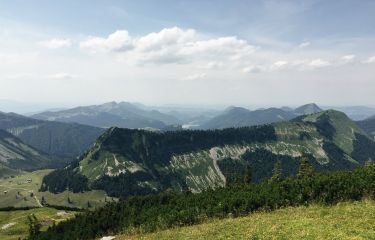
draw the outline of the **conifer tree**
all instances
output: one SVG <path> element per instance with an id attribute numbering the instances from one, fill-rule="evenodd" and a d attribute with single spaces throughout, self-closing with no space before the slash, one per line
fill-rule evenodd
<path id="1" fill-rule="evenodd" d="M 374 166 L 374 161 L 371 159 L 370 159 L 366 161 L 364 165 L 366 167 Z"/>
<path id="2" fill-rule="evenodd" d="M 44 207 L 47 203 L 44 196 L 42 196 L 41 203 Z"/>
<path id="3" fill-rule="evenodd" d="M 244 183 L 246 184 L 250 184 L 252 181 L 252 169 L 250 165 L 251 164 L 247 164 L 245 168 Z"/>
<path id="4" fill-rule="evenodd" d="M 282 170 L 281 161 L 279 160 L 277 160 L 274 165 L 273 171 L 272 172 L 272 176 L 270 180 L 273 182 L 278 182 L 282 180 Z"/>
<path id="5" fill-rule="evenodd" d="M 33 215 L 26 217 L 28 218 L 29 232 L 29 239 L 34 240 L 32 239 L 37 239 L 38 235 L 39 237 L 41 226 L 42 226 L 41 224 L 34 214 Z"/>
<path id="6" fill-rule="evenodd" d="M 308 155 L 307 154 L 303 154 L 301 160 L 300 166 L 297 175 L 298 178 L 307 178 L 312 177 L 315 173 L 315 172 L 314 168 L 309 161 Z"/>

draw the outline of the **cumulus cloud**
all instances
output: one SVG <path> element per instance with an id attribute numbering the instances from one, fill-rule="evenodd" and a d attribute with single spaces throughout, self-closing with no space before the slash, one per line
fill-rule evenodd
<path id="1" fill-rule="evenodd" d="M 243 74 L 244 73 L 259 73 L 263 71 L 263 68 L 259 66 L 248 66 L 242 69 Z"/>
<path id="2" fill-rule="evenodd" d="M 339 66 L 353 62 L 356 58 L 355 54 L 336 56 L 329 56 L 329 60 L 324 58 L 328 56 L 317 57 L 314 53 L 314 48 L 307 52 L 301 49 L 308 47 L 312 44 L 306 40 L 297 46 L 302 50 L 297 54 L 292 51 L 290 53 L 270 54 L 265 50 L 248 43 L 246 40 L 233 36 L 226 36 L 214 37 L 199 33 L 193 29 L 184 29 L 177 27 L 171 27 L 139 36 L 132 36 L 127 30 L 119 30 L 105 37 L 90 37 L 80 43 L 80 48 L 96 53 L 116 53 L 116 59 L 129 65 L 143 65 L 192 64 L 197 68 L 209 70 L 223 68 L 230 69 L 235 69 L 244 73 L 268 72 L 286 70 L 294 70 L 298 71 L 313 70 L 322 68 Z M 375 62 L 375 56 L 366 60 L 366 63 Z"/>
<path id="3" fill-rule="evenodd" d="M 179 80 L 183 81 L 190 81 L 202 79 L 206 78 L 207 74 L 205 73 L 198 73 L 190 75 L 184 77 Z"/>
<path id="4" fill-rule="evenodd" d="M 165 28 L 158 32 L 154 32 L 147 35 L 136 40 L 137 49 L 140 51 L 153 51 L 162 49 L 166 47 L 175 45 L 184 44 L 191 42 L 197 37 L 195 30 L 191 29 L 184 30 L 177 27 L 171 28 Z"/>
<path id="5" fill-rule="evenodd" d="M 277 70 L 286 68 L 288 65 L 288 61 L 281 60 L 283 61 L 277 61 L 272 64 L 270 68 L 272 69 L 270 70 Z"/>
<path id="6" fill-rule="evenodd" d="M 345 62 L 351 62 L 355 59 L 355 55 L 346 55 L 342 57 L 341 56 L 341 60 Z"/>
<path id="7" fill-rule="evenodd" d="M 47 76 L 48 79 L 61 80 L 73 79 L 75 76 L 75 75 L 67 73 L 60 72 L 62 73 L 58 73 L 52 74 Z"/>
<path id="8" fill-rule="evenodd" d="M 52 39 L 40 42 L 40 45 L 47 48 L 52 49 L 66 48 L 71 47 L 72 43 L 73 42 L 69 39 L 64 39 L 54 38 Z"/>
<path id="9" fill-rule="evenodd" d="M 363 62 L 368 63 L 375 63 L 375 56 L 373 56 L 369 57 L 366 61 Z"/>
<path id="10" fill-rule="evenodd" d="M 313 59 L 315 60 L 311 60 L 307 65 L 313 68 L 318 68 L 330 66 L 331 64 L 330 62 L 325 60 L 319 59 Z"/>
<path id="11" fill-rule="evenodd" d="M 304 42 L 300 44 L 299 43 L 298 48 L 305 48 L 311 45 L 311 43 L 309 42 Z"/>
<path id="12" fill-rule="evenodd" d="M 207 69 L 218 69 L 223 67 L 224 66 L 223 62 L 213 61 L 206 63 L 201 65 L 200 68 Z"/>
<path id="13" fill-rule="evenodd" d="M 91 37 L 88 39 L 80 43 L 80 47 L 83 49 L 88 49 L 89 51 L 96 52 L 118 51 L 124 51 L 132 48 L 133 46 L 132 38 L 129 36 L 128 31 L 124 30 L 119 30 L 111 34 L 106 38 L 98 37 Z"/>
<path id="14" fill-rule="evenodd" d="M 99 37 L 92 37 L 80 43 L 81 49 L 87 49 L 93 52 L 105 51 L 108 52 L 122 52 L 124 57 L 128 61 L 132 61 L 138 64 L 145 64 L 149 63 L 153 64 L 184 63 L 189 63 L 196 59 L 207 62 L 220 62 L 220 60 L 231 61 L 235 61 L 252 54 L 257 48 L 249 44 L 244 40 L 233 36 L 213 38 L 209 38 L 197 33 L 194 29 L 183 29 L 176 27 L 162 29 L 162 31 L 150 33 L 144 36 L 136 37 L 131 37 L 126 30 L 119 30 L 105 38 Z"/>

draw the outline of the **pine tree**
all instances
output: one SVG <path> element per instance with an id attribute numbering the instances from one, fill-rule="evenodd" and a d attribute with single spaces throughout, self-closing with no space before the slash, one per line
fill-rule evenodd
<path id="1" fill-rule="evenodd" d="M 315 172 L 314 168 L 309 161 L 309 159 L 307 155 L 305 154 L 303 154 L 300 165 L 299 170 L 297 174 L 297 177 L 300 178 L 307 178 L 312 177 L 315 173 Z"/>
<path id="2" fill-rule="evenodd" d="M 281 161 L 279 160 L 277 160 L 274 165 L 274 167 L 272 172 L 272 176 L 270 180 L 270 181 L 275 182 L 280 182 L 282 179 L 282 170 Z"/>
<path id="3" fill-rule="evenodd" d="M 42 196 L 41 203 L 44 207 L 47 203 L 44 196 Z"/>
<path id="4" fill-rule="evenodd" d="M 366 167 L 374 166 L 374 161 L 371 159 L 370 159 L 366 161 L 364 165 Z"/>
<path id="5" fill-rule="evenodd" d="M 246 184 L 250 184 L 252 181 L 252 169 L 250 165 L 251 164 L 247 164 L 245 168 L 244 183 Z"/>
<path id="6" fill-rule="evenodd" d="M 41 226 L 42 226 L 41 224 L 34 214 L 30 216 L 28 216 L 29 234 L 29 239 L 34 240 L 32 239 L 37 239 L 38 235 L 39 237 Z"/>

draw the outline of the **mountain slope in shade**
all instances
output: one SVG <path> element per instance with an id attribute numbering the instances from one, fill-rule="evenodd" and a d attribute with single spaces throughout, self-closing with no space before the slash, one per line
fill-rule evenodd
<path id="1" fill-rule="evenodd" d="M 298 115 L 303 115 L 312 114 L 324 111 L 318 106 L 314 103 L 310 103 L 299 107 L 294 110 L 294 113 Z"/>
<path id="2" fill-rule="evenodd" d="M 84 106 L 56 112 L 44 112 L 31 116 L 34 118 L 44 120 L 66 122 L 74 122 L 82 124 L 105 128 L 108 128 L 113 126 L 127 128 L 144 128 L 148 127 L 155 128 L 163 128 L 167 125 L 172 125 L 181 123 L 178 119 L 170 115 L 154 110 L 146 110 L 134 104 L 123 102 L 118 103 L 114 102 L 110 102 L 100 105 Z"/>
<path id="3" fill-rule="evenodd" d="M 104 131 L 104 129 L 72 123 L 64 123 L 48 121 L 44 121 L 35 119 L 12 113 L 0 113 L 0 128 L 7 131 L 20 139 L 25 143 L 48 154 L 62 158 L 67 158 L 67 160 L 71 160 L 78 156 L 87 150 Z"/>
<path id="4" fill-rule="evenodd" d="M 19 139 L 4 130 L 0 130 L 0 174 L 6 175 L 14 173 L 17 170 L 32 170 L 44 167 L 51 167 L 55 165 L 55 162 L 47 155 L 24 143 Z"/>
<path id="5" fill-rule="evenodd" d="M 122 196 L 147 194 L 162 191 L 171 188 L 179 191 L 188 189 L 194 192 L 198 192 L 208 188 L 223 187 L 237 177 L 243 175 L 246 165 L 250 164 L 252 168 L 252 178 L 255 183 L 269 178 L 272 174 L 273 166 L 278 159 L 282 162 L 283 176 L 289 176 L 295 174 L 302 156 L 306 154 L 316 170 L 321 171 L 351 169 L 364 164 L 367 160 L 375 159 L 375 143 L 343 113 L 335 111 L 327 111 L 319 113 L 299 117 L 294 120 L 256 127 L 233 128 L 220 130 L 202 131 L 148 132 L 148 131 L 112 128 L 103 134 L 89 151 L 81 157 L 79 162 L 62 171 L 61 176 L 68 175 L 66 171 L 70 172 L 71 176 L 79 175 L 87 178 L 90 188 L 106 190 L 109 195 Z M 61 190 L 66 188 L 52 179 L 44 182 L 46 189 Z"/>
<path id="6" fill-rule="evenodd" d="M 368 134 L 373 137 L 374 140 L 375 138 L 375 116 L 373 116 L 361 121 L 357 121 L 356 124 Z"/>

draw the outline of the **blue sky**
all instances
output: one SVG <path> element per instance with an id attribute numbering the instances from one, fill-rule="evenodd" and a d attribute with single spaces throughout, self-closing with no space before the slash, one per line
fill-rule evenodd
<path id="1" fill-rule="evenodd" d="M 0 99 L 39 104 L 62 105 L 88 104 L 114 100 L 135 101 L 155 105 L 163 104 L 252 105 L 262 106 L 279 105 L 296 105 L 307 102 L 316 102 L 327 105 L 374 105 L 375 73 L 375 1 L 367 0 L 278 1 L 274 0 L 244 1 L 89 1 L 40 1 L 0 0 L 0 84 Z"/>

